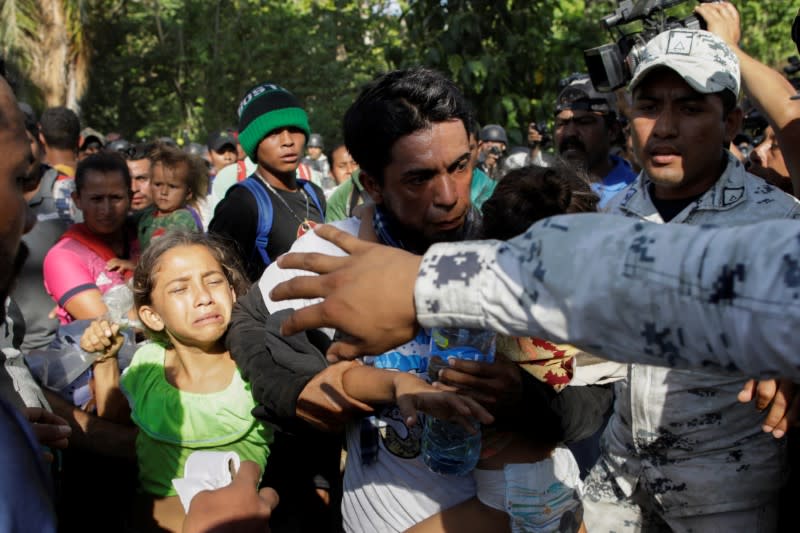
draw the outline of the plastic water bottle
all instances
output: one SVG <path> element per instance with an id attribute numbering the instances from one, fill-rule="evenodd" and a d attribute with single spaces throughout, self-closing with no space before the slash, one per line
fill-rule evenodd
<path id="1" fill-rule="evenodd" d="M 475 433 L 470 433 L 460 425 L 456 423 L 438 419 L 432 416 L 426 416 L 421 445 L 423 461 L 432 471 L 443 474 L 465 475 L 474 469 L 479 459 L 481 446 L 481 435 L 479 421 L 473 419 Z M 453 358 L 485 362 L 494 362 L 495 334 L 487 331 L 462 328 L 435 328 L 432 332 L 430 357 L 438 356 L 446 361 Z"/>

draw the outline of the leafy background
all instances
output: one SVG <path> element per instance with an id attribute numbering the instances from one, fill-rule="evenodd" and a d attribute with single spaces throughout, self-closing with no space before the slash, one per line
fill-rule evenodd
<path id="1" fill-rule="evenodd" d="M 130 140 L 168 135 L 180 140 L 205 142 L 207 132 L 236 124 L 235 107 L 246 90 L 263 80 L 279 83 L 298 95 L 309 112 L 313 129 L 326 137 L 328 148 L 341 140 L 340 119 L 361 85 L 381 71 L 424 64 L 444 71 L 457 82 L 474 106 L 479 122 L 504 124 L 515 142 L 519 142 L 529 120 L 550 120 L 558 79 L 584 69 L 582 51 L 611 40 L 598 21 L 616 7 L 614 0 L 281 0 L 0 0 L 0 49 L 18 83 L 20 96 L 38 111 L 53 105 L 67 105 L 79 112 L 83 124 L 105 132 L 118 131 Z M 795 51 L 789 35 L 795 12 L 785 0 L 736 0 L 746 27 L 742 45 L 754 56 L 779 69 Z M 674 9 L 681 17 L 690 11 L 695 2 L 689 1 Z"/>

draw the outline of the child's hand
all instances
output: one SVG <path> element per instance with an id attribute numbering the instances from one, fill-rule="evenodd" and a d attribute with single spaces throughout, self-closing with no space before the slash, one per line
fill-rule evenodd
<path id="1" fill-rule="evenodd" d="M 473 399 L 448 390 L 437 389 L 423 380 L 411 374 L 398 372 L 394 380 L 396 402 L 407 425 L 412 427 L 416 422 L 416 412 L 419 410 L 438 418 L 458 423 L 471 433 L 475 433 L 475 428 L 469 419 L 473 418 L 485 424 L 493 422 L 494 418 L 486 409 Z"/>
<path id="2" fill-rule="evenodd" d="M 491 407 L 496 414 L 506 408 L 515 406 L 521 401 L 522 393 L 522 371 L 519 365 L 509 360 L 498 353 L 493 363 L 470 361 L 453 358 L 443 362 L 445 366 L 438 372 L 437 381 L 456 390 L 460 393 L 469 396 L 482 404 Z"/>
<path id="3" fill-rule="evenodd" d="M 122 272 L 127 271 L 131 271 L 135 270 L 136 265 L 133 261 L 118 258 L 114 258 L 107 261 L 106 268 L 110 271 L 118 271 Z"/>
<path id="4" fill-rule="evenodd" d="M 84 351 L 91 353 L 100 353 L 101 355 L 97 361 L 102 361 L 116 356 L 124 341 L 124 337 L 119 332 L 120 325 L 116 324 L 112 324 L 103 319 L 96 319 L 86 329 L 81 337 L 80 346 Z"/>

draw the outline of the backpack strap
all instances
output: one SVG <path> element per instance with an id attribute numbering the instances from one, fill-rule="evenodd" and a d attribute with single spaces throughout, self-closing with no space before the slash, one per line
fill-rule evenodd
<path id="1" fill-rule="evenodd" d="M 185 207 L 192 216 L 197 227 L 198 231 L 203 231 L 203 224 L 202 219 L 197 209 L 187 204 Z"/>
<path id="2" fill-rule="evenodd" d="M 274 214 L 271 198 L 263 185 L 259 183 L 260 179 L 254 174 L 237 184 L 246 188 L 254 197 L 256 201 L 258 209 L 258 223 L 256 232 L 255 247 L 253 251 L 253 257 L 257 252 L 266 267 L 271 263 L 266 249 L 269 241 L 269 237 L 272 227 Z M 318 210 L 324 221 L 324 211 L 318 196 L 312 185 L 309 181 L 302 179 L 298 179 L 299 184 L 310 198 Z"/>
<path id="3" fill-rule="evenodd" d="M 260 256 L 265 266 L 269 265 L 271 262 L 266 250 L 268 243 L 273 221 L 273 211 L 272 202 L 264 186 L 260 183 L 258 178 L 254 174 L 237 184 L 244 187 L 252 194 L 256 201 L 258 210 L 258 221 L 256 233 L 255 246 L 251 256 L 252 258 L 257 254 Z"/>
<path id="4" fill-rule="evenodd" d="M 41 216 L 47 216 L 56 213 L 60 219 L 61 217 L 57 208 L 53 192 L 53 188 L 57 178 L 58 171 L 52 167 L 45 169 L 42 174 L 39 187 L 35 195 L 29 200 L 28 205 L 37 216 L 37 218 Z"/>
<path id="5" fill-rule="evenodd" d="M 245 180 L 247 178 L 246 171 L 246 166 L 244 161 L 242 160 L 241 160 L 237 162 L 237 182 L 241 182 Z"/>
<path id="6" fill-rule="evenodd" d="M 57 169 L 51 167 L 45 171 L 41 178 L 39 192 L 38 194 L 43 198 L 53 199 L 53 187 L 59 176 L 59 173 Z"/>
<path id="7" fill-rule="evenodd" d="M 348 217 L 353 216 L 353 210 L 359 205 L 367 202 L 369 198 L 368 195 L 364 189 L 359 189 L 353 182 L 351 192 L 349 198 L 349 204 L 348 209 L 346 213 Z"/>
<path id="8" fill-rule="evenodd" d="M 351 216 L 353 211 L 357 206 L 359 202 L 360 196 L 359 192 L 354 185 L 350 192 L 348 206 L 346 213 L 347 218 Z"/>
<path id="9" fill-rule="evenodd" d="M 78 242 L 88 248 L 106 262 L 117 257 L 113 250 L 103 241 L 90 231 L 84 223 L 76 223 L 69 227 L 59 239 L 59 241 L 68 238 Z"/>
<path id="10" fill-rule="evenodd" d="M 300 183 L 303 189 L 308 195 L 312 200 L 314 204 L 317 208 L 324 222 L 325 214 L 320 201 L 315 190 L 310 181 L 303 179 L 296 180 Z"/>

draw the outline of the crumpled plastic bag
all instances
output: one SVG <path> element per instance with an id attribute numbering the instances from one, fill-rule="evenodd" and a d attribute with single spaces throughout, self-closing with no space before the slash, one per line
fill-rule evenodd
<path id="1" fill-rule="evenodd" d="M 80 348 L 80 337 L 93 320 L 77 320 L 68 324 L 60 326 L 53 341 L 46 350 L 32 350 L 24 356 L 32 373 L 41 385 L 57 392 L 63 391 L 89 369 L 94 360 L 102 354 L 86 352 Z M 125 339 L 118 355 L 119 365 L 122 370 L 128 366 L 137 348 L 134 328 L 140 324 L 128 318 L 128 311 L 133 307 L 133 293 L 128 285 L 119 285 L 106 292 L 103 296 L 103 300 L 109 310 L 103 318 L 120 325 L 120 332 Z"/>

